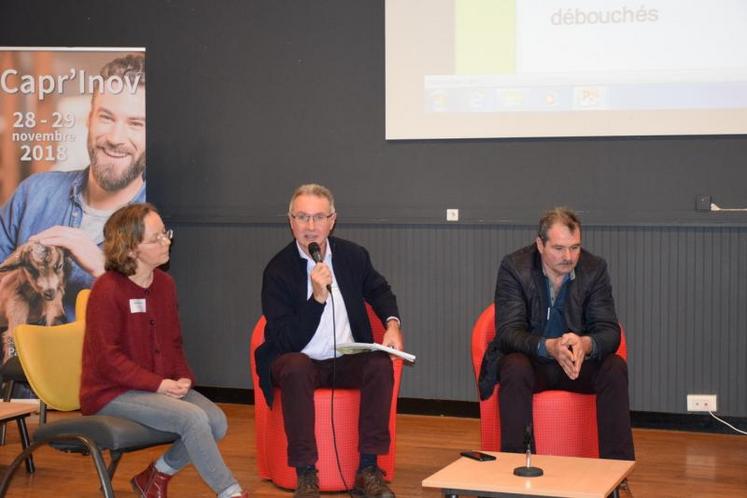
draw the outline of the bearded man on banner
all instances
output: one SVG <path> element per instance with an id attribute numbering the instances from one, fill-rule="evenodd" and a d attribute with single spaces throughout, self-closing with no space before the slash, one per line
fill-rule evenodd
<path id="1" fill-rule="evenodd" d="M 9 261 L 29 243 L 62 248 L 72 264 L 58 295 L 52 290 L 45 290 L 40 300 L 60 299 L 64 293 L 64 321 L 73 320 L 75 298 L 79 290 L 90 287 L 94 278 L 104 273 L 103 238 L 103 226 L 113 212 L 126 204 L 145 201 L 146 134 L 145 59 L 143 54 L 131 54 L 113 60 L 103 67 L 100 73 L 106 83 L 111 77 L 130 81 L 135 91 L 107 92 L 104 84 L 99 85 L 91 100 L 91 107 L 87 122 L 88 129 L 87 144 L 90 161 L 88 168 L 72 171 L 47 171 L 32 175 L 24 180 L 0 211 L 0 261 Z M 3 333 L 4 362 L 13 354 L 11 331 Z M 13 310 L 14 306 L 5 306 L 0 301 L 0 326 L 14 320 L 2 310 Z M 11 273 L 23 269 L 7 264 L 4 272 L 0 264 L 0 285 Z M 29 321 L 39 320 L 30 312 Z"/>

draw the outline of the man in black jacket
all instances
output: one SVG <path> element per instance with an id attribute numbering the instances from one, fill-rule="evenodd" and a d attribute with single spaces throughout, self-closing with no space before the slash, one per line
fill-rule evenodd
<path id="1" fill-rule="evenodd" d="M 499 402 L 501 418 L 501 451 L 524 452 L 524 428 L 531 422 L 532 393 L 553 389 L 596 394 L 600 458 L 635 460 L 629 411 L 627 363 L 615 354 L 620 342 L 620 330 L 615 312 L 610 281 L 605 261 L 581 248 L 581 226 L 576 214 L 565 208 L 554 208 L 542 217 L 535 243 L 504 257 L 498 273 L 495 295 L 496 336 L 487 349 L 480 371 L 480 392 L 482 400 L 490 397 L 496 383 L 500 381 Z"/>
<path id="2" fill-rule="evenodd" d="M 353 492 L 359 496 L 388 498 L 395 496 L 386 485 L 377 463 L 377 455 L 388 453 L 390 441 L 388 428 L 393 384 L 393 368 L 389 356 L 380 352 L 335 357 L 333 336 L 338 344 L 349 342 L 374 342 L 364 303 L 368 302 L 386 325 L 383 344 L 401 350 L 403 346 L 397 303 L 388 283 L 373 267 L 367 251 L 354 243 L 329 236 L 337 220 L 332 193 L 322 185 L 301 185 L 292 195 L 289 207 L 289 222 L 295 240 L 278 253 L 268 264 L 263 274 L 262 305 L 266 319 L 265 342 L 256 351 L 257 368 L 265 398 L 271 407 L 273 386 L 281 387 L 285 430 L 288 437 L 288 464 L 296 468 L 299 477 L 295 497 L 319 497 L 316 463 L 318 457 L 314 431 L 314 411 L 313 390 L 318 387 L 330 387 L 334 373 L 336 387 L 358 387 L 361 391 L 359 434 L 360 461 Z M 314 243 L 318 245 L 321 262 L 315 262 L 310 247 Z"/>

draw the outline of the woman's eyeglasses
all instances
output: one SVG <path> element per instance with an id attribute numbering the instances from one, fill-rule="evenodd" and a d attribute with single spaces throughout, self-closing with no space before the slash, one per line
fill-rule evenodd
<path id="1" fill-rule="evenodd" d="M 167 242 L 172 240 L 174 235 L 174 229 L 164 229 L 161 233 L 157 234 L 152 240 L 142 243 L 145 244 L 154 244 Z"/>

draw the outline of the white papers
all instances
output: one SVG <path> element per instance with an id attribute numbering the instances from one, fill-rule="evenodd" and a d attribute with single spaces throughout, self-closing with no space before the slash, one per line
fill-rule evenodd
<path id="1" fill-rule="evenodd" d="M 337 344 L 337 351 L 343 354 L 354 354 L 375 351 L 382 351 L 399 357 L 409 362 L 415 362 L 416 356 L 393 348 L 376 343 L 364 343 L 355 342 L 351 343 Z"/>

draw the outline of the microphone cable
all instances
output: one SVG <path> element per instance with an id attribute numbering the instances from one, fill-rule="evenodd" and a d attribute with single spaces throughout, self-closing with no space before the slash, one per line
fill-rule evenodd
<path id="1" fill-rule="evenodd" d="M 330 408 L 330 413 L 332 432 L 333 444 L 338 472 L 346 493 L 352 498 L 354 498 L 351 492 L 351 489 L 345 479 L 342 469 L 337 444 L 334 411 L 334 403 L 336 380 L 336 360 L 337 356 L 336 341 L 336 329 L 335 300 L 330 288 L 329 294 L 332 307 L 333 343 L 332 379 L 331 387 Z"/>
<path id="2" fill-rule="evenodd" d="M 346 493 L 352 498 L 354 498 L 344 476 L 341 465 L 337 443 L 335 422 L 334 417 L 334 400 L 336 385 L 336 360 L 337 356 L 335 302 L 331 283 L 327 287 L 332 307 L 333 350 L 332 365 L 332 376 L 330 406 L 330 414 L 332 433 L 333 445 L 338 472 Z M 315 242 L 311 242 L 308 247 L 309 253 L 316 264 L 322 263 L 323 261 L 319 245 Z"/>

